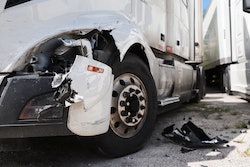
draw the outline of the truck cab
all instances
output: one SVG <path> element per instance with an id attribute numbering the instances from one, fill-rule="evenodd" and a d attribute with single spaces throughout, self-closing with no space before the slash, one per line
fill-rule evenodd
<path id="1" fill-rule="evenodd" d="M 98 151 L 113 157 L 118 157 L 140 150 L 153 130 L 159 107 L 165 106 L 171 108 L 192 100 L 198 101 L 204 96 L 203 77 L 202 68 L 198 66 L 202 61 L 202 44 L 201 40 L 202 0 L 182 0 L 178 1 L 146 0 L 109 0 L 105 1 L 97 0 L 24 0 L 15 1 L 11 0 L 0 1 L 0 51 L 0 138 L 73 135 L 84 136 L 91 136 Z"/>

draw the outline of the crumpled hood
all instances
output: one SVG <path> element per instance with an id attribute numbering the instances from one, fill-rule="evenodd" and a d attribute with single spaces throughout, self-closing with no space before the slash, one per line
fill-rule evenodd
<path id="1" fill-rule="evenodd" d="M 5 19 L 3 20 L 0 16 L 0 25 L 2 25 L 0 31 L 0 51 L 1 49 L 0 58 L 0 72 L 11 72 L 20 70 L 23 66 L 29 60 L 25 57 L 29 51 L 37 45 L 58 34 L 71 31 L 80 29 L 88 31 L 92 29 L 107 30 L 112 30 L 118 49 L 124 48 L 120 52 L 125 52 L 126 48 L 124 47 L 125 43 L 129 43 L 131 36 L 134 34 L 138 35 L 139 34 L 136 30 L 134 25 L 130 22 L 122 15 L 115 12 L 98 12 L 94 11 L 96 12 L 73 13 L 65 15 L 61 19 L 55 18 L 47 20 L 42 20 L 34 16 L 30 19 L 25 19 L 25 16 L 22 18 L 16 21 Z M 122 32 L 120 27 L 123 27 Z"/>

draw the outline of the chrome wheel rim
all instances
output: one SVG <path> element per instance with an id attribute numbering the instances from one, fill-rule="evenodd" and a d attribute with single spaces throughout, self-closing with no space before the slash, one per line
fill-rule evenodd
<path id="1" fill-rule="evenodd" d="M 136 135 L 140 130 L 142 128 L 145 121 L 148 109 L 146 105 L 148 100 L 147 95 L 146 89 L 142 81 L 136 76 L 130 73 L 126 73 L 121 75 L 115 79 L 113 88 L 111 108 L 111 113 L 110 126 L 114 133 L 123 138 L 129 138 Z"/>

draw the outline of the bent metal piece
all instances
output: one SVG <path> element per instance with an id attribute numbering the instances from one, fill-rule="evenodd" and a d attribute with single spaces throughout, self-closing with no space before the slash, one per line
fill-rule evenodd
<path id="1" fill-rule="evenodd" d="M 175 129 L 174 130 L 174 125 L 167 127 L 163 130 L 162 135 L 168 139 L 178 144 L 180 144 L 186 147 L 193 148 L 215 147 L 222 145 L 228 142 L 228 141 L 221 139 L 218 137 L 217 136 L 213 138 L 209 137 L 203 130 L 190 121 L 188 122 L 182 126 L 181 130 L 177 128 Z"/>

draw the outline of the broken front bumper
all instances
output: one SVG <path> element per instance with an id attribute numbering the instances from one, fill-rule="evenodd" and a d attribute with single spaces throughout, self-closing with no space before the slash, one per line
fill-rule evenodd
<path id="1" fill-rule="evenodd" d="M 73 90 L 75 96 L 72 96 L 61 103 L 65 104 L 61 105 L 53 99 L 53 95 L 64 83 L 59 83 L 57 88 L 52 88 L 51 83 L 54 83 L 55 77 L 51 76 L 27 75 L 16 76 L 7 78 L 3 81 L 1 86 L 0 107 L 0 138 L 26 137 L 49 136 L 55 136 L 75 134 L 82 136 L 91 136 L 105 133 L 109 127 L 111 98 L 113 83 L 113 76 L 111 68 L 104 64 L 89 58 L 82 56 L 77 56 L 71 69 L 64 78 L 70 80 L 70 89 Z M 63 105 L 68 108 L 63 109 Z M 48 112 L 50 117 L 48 120 Z"/>
<path id="2" fill-rule="evenodd" d="M 113 76 L 111 68 L 108 66 L 92 59 L 86 58 L 82 56 L 77 56 L 75 61 L 67 77 L 72 80 L 71 84 L 71 88 L 76 92 L 76 96 L 74 96 L 71 100 L 73 103 L 70 104 L 67 127 L 74 133 L 81 136 L 91 136 L 95 135 L 102 134 L 108 131 L 109 125 L 110 115 L 111 99 L 113 84 Z"/>

